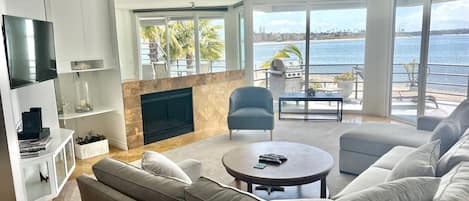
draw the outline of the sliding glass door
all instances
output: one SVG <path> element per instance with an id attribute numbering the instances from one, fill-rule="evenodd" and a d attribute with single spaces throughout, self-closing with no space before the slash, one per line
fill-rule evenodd
<path id="1" fill-rule="evenodd" d="M 392 98 L 391 115 L 409 121 L 416 121 L 417 116 L 424 115 L 438 116 L 445 117 L 462 101 L 468 97 L 469 61 L 469 21 L 468 23 L 469 4 L 468 0 L 439 1 L 423 0 L 416 1 L 396 0 L 395 20 L 394 59 L 392 82 Z"/>
<path id="2" fill-rule="evenodd" d="M 270 88 L 276 101 L 279 94 L 286 92 L 303 92 L 311 87 L 322 93 L 341 93 L 345 98 L 345 110 L 362 110 L 364 70 L 365 36 L 367 8 L 365 0 L 345 1 L 343 3 L 323 1 L 281 3 L 270 5 L 266 1 L 254 6 L 253 20 L 254 36 L 254 85 Z M 315 110 L 319 112 L 326 110 L 336 110 L 337 104 L 326 102 L 318 102 L 306 104 L 302 102 L 293 102 L 284 104 L 285 109 Z"/>
<path id="3" fill-rule="evenodd" d="M 306 11 L 297 11 L 298 9 L 294 8 L 271 6 L 264 6 L 255 8 L 254 13 L 254 67 L 254 85 L 269 88 L 274 96 L 274 100 L 278 100 L 279 95 L 286 92 L 303 92 L 305 88 L 305 74 L 306 18 Z M 304 110 L 304 102 L 294 102 L 291 104 L 284 104 L 285 111 L 292 110 Z"/>
<path id="4" fill-rule="evenodd" d="M 412 1 L 410 2 L 406 0 L 396 0 L 395 19 L 394 55 L 393 59 L 391 105 L 391 115 L 410 121 L 416 121 L 417 112 L 419 79 L 419 73 L 422 38 L 422 25 L 424 0 Z"/>
<path id="5" fill-rule="evenodd" d="M 333 7 L 329 4 L 313 7 L 310 16 L 310 25 L 311 29 L 310 40 L 310 58 L 309 87 L 321 92 L 332 93 L 341 93 L 345 100 L 344 107 L 347 110 L 362 110 L 362 105 L 364 74 L 364 65 L 366 18 L 366 2 L 364 1 L 356 1 L 354 5 L 348 4 L 341 5 L 336 3 Z M 320 108 L 335 109 L 335 104 L 315 102 L 316 105 L 311 104 L 309 108 Z"/>
<path id="6" fill-rule="evenodd" d="M 457 0 L 455 1 L 433 1 L 431 8 L 431 20 L 429 40 L 428 61 L 426 76 L 426 97 L 424 114 L 432 116 L 448 116 L 460 102 L 467 98 L 468 87 L 469 63 L 469 0 Z"/>

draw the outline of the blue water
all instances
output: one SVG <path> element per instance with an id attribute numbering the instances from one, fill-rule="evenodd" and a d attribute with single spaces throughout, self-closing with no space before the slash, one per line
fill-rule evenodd
<path id="1" fill-rule="evenodd" d="M 455 35 L 433 35 L 430 37 L 429 56 L 429 72 L 434 73 L 428 76 L 428 88 L 466 92 L 467 87 L 437 85 L 432 83 L 446 83 L 467 85 L 469 72 L 469 34 L 459 34 Z M 310 62 L 313 65 L 328 64 L 364 64 L 365 50 L 365 39 L 352 39 L 350 40 L 337 40 L 311 41 Z M 420 37 L 400 37 L 395 39 L 394 54 L 394 73 L 406 73 L 405 69 L 400 64 L 405 64 L 414 61 L 418 63 L 420 58 Z M 272 44 L 255 44 L 254 49 L 255 67 L 259 66 L 284 47 L 290 44 L 296 44 L 305 55 L 305 42 L 294 42 L 287 44 L 282 43 Z M 353 65 L 339 66 L 314 66 L 309 69 L 314 73 L 339 73 L 351 71 Z M 393 81 L 402 82 L 408 81 L 407 74 L 393 74 Z M 451 64 L 468 65 L 468 67 L 461 67 L 438 65 L 440 64 Z M 456 74 L 460 74 L 464 76 L 434 75 L 439 73 Z"/>

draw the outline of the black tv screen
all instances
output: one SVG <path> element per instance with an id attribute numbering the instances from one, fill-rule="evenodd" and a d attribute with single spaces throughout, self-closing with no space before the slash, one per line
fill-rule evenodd
<path id="1" fill-rule="evenodd" d="M 19 17 L 3 15 L 3 27 L 4 41 L 6 50 L 7 62 L 10 80 L 10 86 L 12 89 L 17 88 L 31 84 L 48 80 L 53 79 L 57 77 L 55 52 L 54 41 L 53 26 L 51 22 L 42 21 Z"/>

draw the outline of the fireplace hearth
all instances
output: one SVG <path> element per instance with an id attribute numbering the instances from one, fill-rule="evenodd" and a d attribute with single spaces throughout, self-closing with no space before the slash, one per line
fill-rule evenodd
<path id="1" fill-rule="evenodd" d="M 193 109 L 193 103 L 192 88 L 183 88 L 185 89 L 180 89 L 154 93 L 141 95 L 141 105 L 143 124 L 144 144 L 147 144 L 195 131 L 194 130 Z"/>

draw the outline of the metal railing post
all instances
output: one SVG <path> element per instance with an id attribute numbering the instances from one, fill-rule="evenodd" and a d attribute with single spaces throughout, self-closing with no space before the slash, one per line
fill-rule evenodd
<path id="1" fill-rule="evenodd" d="M 356 75 L 355 80 L 355 98 L 357 101 L 358 97 L 358 72 L 354 70 L 355 72 L 355 77 Z M 356 65 L 356 68 L 358 68 L 358 65 Z"/>
<path id="2" fill-rule="evenodd" d="M 268 85 L 269 81 L 269 77 L 268 79 L 269 74 L 267 69 L 263 70 L 265 71 L 265 85 L 267 86 L 265 86 L 268 90 L 269 88 L 269 83 Z"/>

